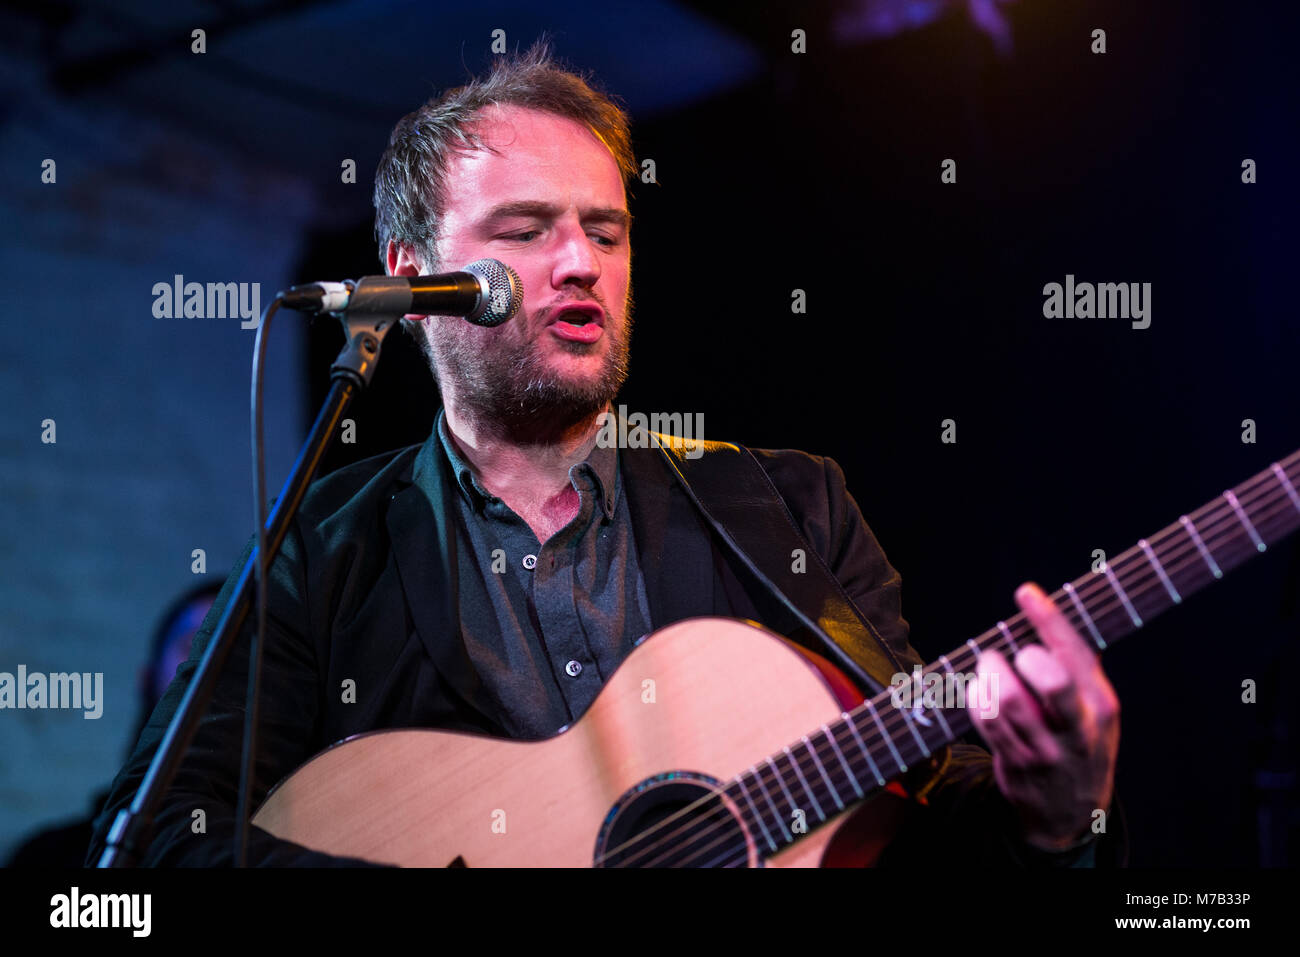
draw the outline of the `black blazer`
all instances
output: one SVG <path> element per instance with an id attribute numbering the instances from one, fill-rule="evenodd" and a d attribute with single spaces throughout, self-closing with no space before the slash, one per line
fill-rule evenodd
<path id="1" fill-rule="evenodd" d="M 331 473 L 311 487 L 269 575 L 268 618 L 253 804 L 256 808 L 272 786 L 325 747 L 351 735 L 384 728 L 426 727 L 504 735 L 459 635 L 453 500 L 456 483 L 435 434 L 423 444 L 378 456 Z M 790 614 L 719 545 L 656 449 L 620 449 L 620 463 L 654 628 L 701 614 L 751 618 L 818 651 Z M 846 489 L 842 471 L 834 461 L 796 451 L 753 450 L 806 537 L 906 671 L 921 660 L 908 644 L 908 626 L 900 612 L 900 581 Z M 247 635 L 232 652 L 215 698 L 168 793 L 145 864 L 219 865 L 231 862 L 248 649 Z M 1014 839 L 1010 808 L 992 783 L 989 755 L 971 744 L 957 744 L 950 752 L 890 857 L 922 866 L 959 834 L 970 852 L 990 863 L 1017 863 L 1026 855 Z M 233 589 L 237 573 L 231 576 L 195 639 L 193 650 L 155 710 L 97 820 L 87 863 L 97 862 L 116 812 L 130 803 Z M 249 861 L 294 865 L 361 864 L 322 854 L 252 829 Z M 343 703 L 344 681 L 354 682 L 355 703 Z M 195 834 L 196 810 L 202 810 L 206 830 Z"/>

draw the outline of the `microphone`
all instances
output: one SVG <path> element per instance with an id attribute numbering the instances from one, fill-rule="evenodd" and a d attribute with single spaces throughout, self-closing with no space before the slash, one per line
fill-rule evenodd
<path id="1" fill-rule="evenodd" d="M 288 308 L 312 314 L 329 313 L 341 315 L 345 313 L 384 314 L 395 316 L 414 314 L 459 316 L 476 325 L 494 327 L 514 318 L 522 304 L 524 286 L 514 270 L 497 260 L 483 259 L 467 265 L 462 271 L 418 277 L 394 276 L 368 276 L 356 281 L 312 283 L 294 286 L 279 295 L 282 304 Z"/>

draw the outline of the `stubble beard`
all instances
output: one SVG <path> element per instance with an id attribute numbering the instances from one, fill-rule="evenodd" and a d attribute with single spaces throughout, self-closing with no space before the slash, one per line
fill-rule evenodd
<path id="1" fill-rule="evenodd" d="M 578 382 L 550 367 L 538 346 L 538 338 L 552 335 L 545 327 L 533 338 L 502 337 L 485 350 L 455 325 L 455 319 L 430 319 L 428 333 L 437 378 L 454 389 L 459 414 L 473 421 L 475 428 L 525 442 L 543 442 L 559 436 L 605 409 L 616 396 L 628 377 L 633 313 L 632 297 L 629 289 L 622 324 L 607 323 L 602 338 L 609 338 L 599 373 Z M 559 340 L 562 350 L 574 355 L 587 355 L 600 345 Z"/>

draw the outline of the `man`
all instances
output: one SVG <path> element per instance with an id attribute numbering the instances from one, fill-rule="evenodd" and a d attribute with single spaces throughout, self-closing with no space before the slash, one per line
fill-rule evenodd
<path id="1" fill-rule="evenodd" d="M 272 569 L 256 799 L 311 755 L 352 733 L 389 727 L 437 727 L 527 738 L 543 738 L 578 719 L 640 636 L 688 616 L 719 614 L 760 620 L 785 633 L 795 632 L 771 594 L 722 550 L 654 449 L 612 449 L 596 441 L 605 414 L 626 377 L 632 318 L 629 223 L 624 182 L 636 172 L 625 115 L 577 77 L 556 68 L 541 44 L 520 59 L 500 62 L 490 75 L 423 107 L 398 123 L 376 178 L 376 229 L 388 273 L 416 276 L 498 258 L 517 270 L 526 293 L 520 314 L 503 326 L 483 329 L 453 318 L 412 317 L 437 378 L 444 408 L 427 443 L 344 468 L 314 485 Z M 975 722 L 994 753 L 957 743 L 920 788 L 926 799 L 885 858 L 896 863 L 925 862 L 932 848 L 961 840 L 985 863 L 1090 864 L 1097 853 L 1093 812 L 1111 808 L 1118 729 L 1118 702 L 1092 651 L 1035 586 L 1024 586 L 1016 597 L 1045 644 L 1019 652 L 1015 671 L 996 652 L 983 655 L 978 669 L 998 674 L 998 717 Z M 898 603 L 899 579 L 871 534 L 834 463 L 799 452 L 755 452 L 812 548 L 880 638 L 871 651 L 906 669 L 917 662 Z M 160 813 L 149 863 L 225 863 L 230 855 L 247 655 L 245 642 L 234 653 L 215 700 Z M 116 810 L 130 800 L 227 598 L 223 593 L 176 681 L 151 721 L 101 816 L 88 860 L 95 861 Z M 264 863 L 354 863 L 311 852 L 257 830 L 249 857 Z M 845 649 L 858 662 L 869 656 L 860 645 Z M 340 701 L 339 688 L 349 682 L 356 697 Z M 199 835 L 191 825 L 199 810 L 206 825 Z"/>

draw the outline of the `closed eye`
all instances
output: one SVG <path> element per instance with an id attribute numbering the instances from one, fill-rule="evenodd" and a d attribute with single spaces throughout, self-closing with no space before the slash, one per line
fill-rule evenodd
<path id="1" fill-rule="evenodd" d="M 531 230 L 504 237 L 505 239 L 523 242 L 529 242 L 533 238 L 541 234 L 539 230 Z M 591 234 L 591 238 L 606 248 L 611 248 L 615 247 L 619 244 L 619 240 L 600 234 Z"/>

